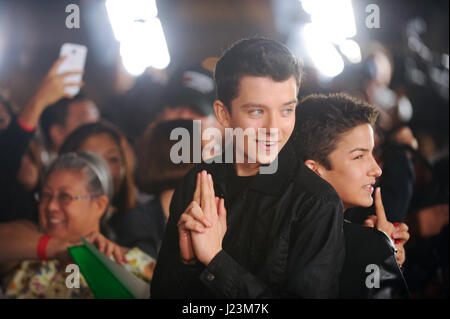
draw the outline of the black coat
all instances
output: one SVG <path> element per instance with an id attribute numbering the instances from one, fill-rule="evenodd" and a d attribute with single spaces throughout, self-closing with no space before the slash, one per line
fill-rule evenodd
<path id="1" fill-rule="evenodd" d="M 201 164 L 190 171 L 176 190 L 170 208 L 170 215 L 152 282 L 151 291 L 152 298 L 327 298 L 339 297 L 339 276 L 344 260 L 343 208 L 341 201 L 333 188 L 298 160 L 288 143 L 278 155 L 278 169 L 275 174 L 254 176 L 246 187 L 239 191 L 238 196 L 232 196 L 234 185 L 230 181 L 230 176 L 236 175 L 233 164 Z M 227 230 L 223 242 L 223 250 L 216 255 L 207 267 L 202 264 L 186 265 L 181 262 L 179 249 L 177 223 L 181 214 L 192 200 L 196 182 L 196 173 L 204 169 L 212 174 L 216 195 L 224 198 L 227 211 Z"/>
<path id="2" fill-rule="evenodd" d="M 165 228 L 165 215 L 158 195 L 155 195 L 152 199 L 148 200 L 145 204 L 141 205 L 130 211 L 124 214 L 117 214 L 117 217 L 114 221 L 114 225 L 116 230 L 117 242 L 119 244 L 126 247 L 137 247 L 154 258 L 156 259 L 162 241 Z"/>
<path id="3" fill-rule="evenodd" d="M 340 298 L 353 299 L 392 299 L 409 298 L 409 290 L 396 259 L 394 248 L 385 234 L 373 228 L 361 226 L 361 225 L 344 222 L 344 230 L 346 242 L 346 257 L 340 280 Z M 380 277 L 375 280 L 375 275 Z"/>
<path id="4" fill-rule="evenodd" d="M 7 129 L 0 131 L 0 222 L 5 222 L 22 219 L 28 219 L 37 222 L 37 206 L 32 193 L 27 191 L 17 180 L 17 176 L 20 168 L 22 158 L 26 152 L 28 146 L 35 132 L 28 132 L 22 129 L 19 125 L 15 117 L 11 122 Z"/>

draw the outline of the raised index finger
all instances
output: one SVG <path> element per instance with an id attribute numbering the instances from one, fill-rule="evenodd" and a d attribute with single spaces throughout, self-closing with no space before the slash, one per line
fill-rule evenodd
<path id="1" fill-rule="evenodd" d="M 383 224 L 387 222 L 387 220 L 384 207 L 382 200 L 380 187 L 377 187 L 375 191 L 375 207 L 376 215 L 378 219 L 378 224 Z"/>
<path id="2" fill-rule="evenodd" d="M 201 207 L 204 213 L 208 216 L 209 214 L 210 209 L 209 196 L 210 196 L 209 189 L 209 185 L 207 173 L 204 169 L 201 174 L 202 174 L 202 185 L 201 189 L 202 193 L 201 200 Z"/>
<path id="3" fill-rule="evenodd" d="M 193 198 L 194 202 L 195 200 L 200 206 L 201 202 L 201 186 L 202 182 L 201 177 L 201 173 L 197 173 L 196 187 L 195 190 Z"/>
<path id="4" fill-rule="evenodd" d="M 210 208 L 212 212 L 218 211 L 217 210 L 217 206 L 215 193 L 213 180 L 212 179 L 212 175 L 210 174 L 208 174 L 208 180 L 210 195 Z"/>

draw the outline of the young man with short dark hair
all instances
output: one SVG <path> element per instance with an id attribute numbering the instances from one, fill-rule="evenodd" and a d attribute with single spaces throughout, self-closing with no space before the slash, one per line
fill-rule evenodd
<path id="1" fill-rule="evenodd" d="M 344 241 L 342 227 L 342 207 L 338 196 L 332 188 L 298 160 L 289 139 L 295 126 L 295 111 L 301 75 L 300 63 L 285 46 L 272 40 L 256 38 L 238 42 L 225 52 L 216 65 L 215 74 L 218 99 L 214 104 L 217 119 L 223 127 L 253 131 L 265 129 L 264 134 L 246 135 L 243 143 L 233 143 L 231 149 L 236 157 L 240 151 L 245 161 L 226 161 L 227 147 L 222 155 L 210 164 L 200 164 L 189 173 L 175 192 L 170 209 L 170 215 L 152 283 L 151 298 L 252 298 L 277 297 L 332 298 L 338 296 L 338 281 L 344 258 Z M 275 163 L 279 163 L 271 174 L 263 174 L 261 169 Z"/>
<path id="2" fill-rule="evenodd" d="M 318 95 L 307 96 L 300 104 L 297 111 L 297 121 L 294 136 L 297 142 L 296 147 L 308 167 L 331 184 L 340 196 L 345 210 L 351 207 L 358 206 L 369 207 L 373 202 L 372 196 L 373 186 L 382 172 L 380 168 L 372 155 L 372 151 L 374 146 L 373 129 L 378 116 L 378 111 L 368 104 L 344 94 Z"/>
<path id="3" fill-rule="evenodd" d="M 345 94 L 313 94 L 303 99 L 296 110 L 296 125 L 293 136 L 295 146 L 306 166 L 330 184 L 336 191 L 343 203 L 343 211 L 353 207 L 370 207 L 374 202 L 372 195 L 376 181 L 382 172 L 372 154 L 374 147 L 374 128 L 379 112 L 369 104 Z M 377 218 L 376 227 L 380 231 L 354 224 L 344 223 L 344 230 L 346 238 L 346 259 L 341 276 L 340 297 L 349 298 L 403 298 L 408 297 L 407 287 L 396 260 L 402 265 L 405 259 L 403 246 L 409 237 L 406 224 L 393 225 L 387 220 L 381 198 L 380 188 L 377 186 L 375 193 L 375 205 Z M 380 270 L 378 289 L 371 289 L 367 285 L 367 267 L 375 264 Z"/>

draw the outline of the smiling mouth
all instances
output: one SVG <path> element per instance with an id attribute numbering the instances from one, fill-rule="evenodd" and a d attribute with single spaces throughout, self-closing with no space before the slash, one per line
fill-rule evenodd
<path id="1" fill-rule="evenodd" d="M 280 142 L 281 141 L 266 141 L 256 140 L 257 144 L 264 149 L 269 150 L 274 148 L 278 146 Z"/>
<path id="2" fill-rule="evenodd" d="M 54 217 L 52 218 L 48 218 L 48 222 L 50 226 L 54 227 L 62 225 L 65 221 L 65 219 L 58 218 L 54 218 Z"/>

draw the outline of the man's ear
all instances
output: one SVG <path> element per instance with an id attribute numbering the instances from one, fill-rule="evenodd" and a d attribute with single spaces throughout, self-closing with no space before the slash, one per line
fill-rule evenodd
<path id="1" fill-rule="evenodd" d="M 304 163 L 307 167 L 313 171 L 318 175 L 322 177 L 323 176 L 323 172 L 324 168 L 321 164 L 313 160 L 306 160 Z"/>
<path id="2" fill-rule="evenodd" d="M 51 141 L 52 146 L 56 152 L 58 152 L 60 147 L 61 147 L 64 142 L 66 138 L 66 133 L 64 127 L 58 124 L 54 124 L 49 128 L 49 133 Z"/>
<path id="3" fill-rule="evenodd" d="M 230 127 L 230 119 L 231 117 L 230 112 L 226 106 L 219 100 L 214 101 L 214 108 L 217 120 L 224 128 Z"/>
<path id="4" fill-rule="evenodd" d="M 99 221 L 103 215 L 106 211 L 107 208 L 109 204 L 109 200 L 107 196 L 106 195 L 102 195 L 96 198 L 95 197 L 94 205 L 95 209 L 95 213 L 98 217 Z"/>

